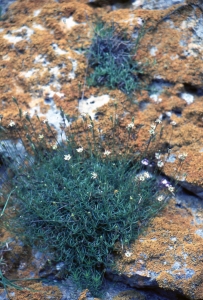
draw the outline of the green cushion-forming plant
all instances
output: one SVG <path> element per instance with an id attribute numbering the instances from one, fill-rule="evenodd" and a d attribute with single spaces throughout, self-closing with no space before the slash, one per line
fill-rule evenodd
<path id="1" fill-rule="evenodd" d="M 134 91 L 144 88 L 144 83 L 140 81 L 140 76 L 143 72 L 143 66 L 138 63 L 133 57 L 135 54 L 141 38 L 144 34 L 144 28 L 141 28 L 137 38 L 133 38 L 118 28 L 118 24 L 113 22 L 107 23 L 100 20 L 96 24 L 94 30 L 94 35 L 92 39 L 92 43 L 87 53 L 88 65 L 93 70 L 92 74 L 90 71 L 87 80 L 87 84 L 94 86 L 106 86 L 112 89 L 116 89 L 117 88 L 129 95 Z"/>
<path id="2" fill-rule="evenodd" d="M 155 186 L 155 177 L 146 178 L 142 182 L 137 175 L 140 170 L 140 164 L 133 165 L 126 159 L 119 160 L 86 155 L 85 153 L 73 152 L 58 150 L 54 155 L 37 164 L 33 165 L 31 170 L 21 170 L 14 180 L 15 190 L 15 198 L 17 218 L 10 220 L 10 225 L 18 235 L 31 245 L 40 249 L 53 252 L 55 262 L 64 262 L 66 267 L 65 273 L 70 274 L 83 288 L 87 288 L 95 294 L 99 289 L 106 268 L 112 265 L 113 261 L 111 256 L 116 242 L 127 245 L 138 235 L 139 224 L 148 222 L 157 212 L 163 204 L 156 200 L 157 193 Z"/>

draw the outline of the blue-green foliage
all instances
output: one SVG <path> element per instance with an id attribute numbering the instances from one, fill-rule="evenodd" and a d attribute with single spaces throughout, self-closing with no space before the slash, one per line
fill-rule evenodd
<path id="1" fill-rule="evenodd" d="M 23 235 L 29 244 L 55 253 L 54 258 L 56 262 L 65 262 L 67 274 L 71 274 L 83 287 L 88 288 L 95 293 L 100 287 L 105 269 L 112 264 L 111 256 L 115 243 L 119 242 L 125 245 L 136 238 L 140 223 L 146 224 L 153 215 L 160 209 L 161 205 L 155 198 L 156 194 L 154 177 L 144 181 L 134 180 L 140 168 L 138 164 L 134 165 L 125 159 L 114 160 L 92 156 L 88 157 L 82 153 L 72 153 L 69 161 L 63 159 L 67 152 L 58 151 L 54 155 L 39 164 L 34 165 L 31 170 L 24 170 L 21 176 L 17 176 L 15 180 L 19 216 L 12 226 L 20 236 L 24 227 Z"/>
<path id="2" fill-rule="evenodd" d="M 140 40 L 144 33 L 144 29 L 141 29 L 138 37 L 134 39 L 118 28 L 118 24 L 112 22 L 107 24 L 102 21 L 98 21 L 95 26 L 94 34 L 90 48 L 87 55 L 89 67 L 94 71 L 88 75 L 87 82 L 90 86 L 106 86 L 112 89 L 116 89 L 117 88 L 129 95 L 134 91 L 143 88 L 144 84 L 140 81 L 140 76 L 143 72 L 143 66 L 137 63 L 133 56 L 135 55 Z"/>

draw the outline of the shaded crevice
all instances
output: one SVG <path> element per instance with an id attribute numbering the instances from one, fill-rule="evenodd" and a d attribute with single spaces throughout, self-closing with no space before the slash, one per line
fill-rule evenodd
<path id="1" fill-rule="evenodd" d="M 171 300 L 171 299 L 176 300 L 185 300 L 189 298 L 185 296 L 183 296 L 182 288 L 176 291 L 172 291 L 166 290 L 158 286 L 158 284 L 156 280 L 151 278 L 152 277 L 147 277 L 135 274 L 130 277 L 127 276 L 123 274 L 119 275 L 112 271 L 113 270 L 110 270 L 106 271 L 105 276 L 108 280 L 110 280 L 114 282 L 120 282 L 125 284 L 133 288 L 136 288 L 136 290 L 142 291 L 146 294 L 147 293 L 153 293 L 154 297 L 150 299 Z"/>

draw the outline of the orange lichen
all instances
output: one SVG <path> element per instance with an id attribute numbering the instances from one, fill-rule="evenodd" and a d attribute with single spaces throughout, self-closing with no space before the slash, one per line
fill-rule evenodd
<path id="1" fill-rule="evenodd" d="M 28 284 L 30 283 L 25 283 L 23 284 L 22 285 L 23 290 L 19 290 L 8 288 L 8 292 L 10 299 L 21 300 L 27 299 L 34 300 L 47 300 L 49 299 L 60 300 L 62 296 L 62 294 L 58 288 L 54 286 L 44 286 L 40 283 Z"/>
<path id="2" fill-rule="evenodd" d="M 203 249 L 202 238 L 195 233 L 198 227 L 198 224 L 191 225 L 193 218 L 190 210 L 182 210 L 174 208 L 174 203 L 172 200 L 161 214 L 153 220 L 147 230 L 139 238 L 136 242 L 131 244 L 130 248 L 131 256 L 127 257 L 123 254 L 122 259 L 118 259 L 117 264 L 126 275 L 131 276 L 132 273 L 141 270 L 148 270 L 148 272 L 155 272 L 158 274 L 156 279 L 160 287 L 174 289 L 174 291 L 177 287 L 182 288 L 185 295 L 192 295 L 195 291 L 194 284 L 199 279 L 198 284 L 203 281 L 203 276 L 199 273 L 202 267 L 202 263 L 200 259 Z M 186 279 L 185 275 L 186 269 L 195 271 L 191 278 Z M 176 276 L 183 276 L 184 279 L 176 279 Z M 176 270 L 175 263 L 181 264 L 179 265 Z"/>
<path id="3" fill-rule="evenodd" d="M 12 104 L 11 96 L 17 96 L 20 105 L 28 109 L 38 103 L 41 107 L 41 112 L 47 111 L 48 106 L 44 105 L 41 96 L 41 87 L 49 83 L 51 76 L 49 69 L 61 64 L 65 64 L 58 76 L 58 81 L 61 85 L 61 92 L 65 94 L 63 98 L 54 97 L 56 105 L 62 107 L 65 112 L 71 116 L 78 116 L 77 108 L 83 87 L 86 69 L 86 59 L 83 55 L 79 55 L 70 50 L 90 45 L 91 39 L 87 36 L 92 32 L 91 21 L 94 10 L 83 1 L 79 6 L 77 1 L 61 1 L 57 3 L 43 0 L 34 4 L 31 0 L 24 3 L 22 12 L 21 2 L 14 3 L 7 14 L 8 19 L 2 22 L 2 26 L 11 30 L 19 29 L 24 24 L 31 28 L 33 23 L 40 24 L 44 29 L 33 28 L 34 32 L 27 41 L 23 40 L 14 45 L 14 49 L 10 48 L 10 42 L 5 40 L 4 36 L 6 32 L 0 33 L 1 54 L 3 58 L 2 63 L 0 85 L 3 96 L 3 102 L 0 106 L 6 124 L 12 119 L 16 120 L 16 110 Z M 187 161 L 187 168 L 182 171 L 187 171 L 189 182 L 202 185 L 201 177 L 195 168 L 196 162 L 200 160 L 201 156 L 198 152 L 199 145 L 193 142 L 201 139 L 201 120 L 202 116 L 201 107 L 202 99 L 189 106 L 179 96 L 180 91 L 183 87 L 182 83 L 189 83 L 199 87 L 202 81 L 201 70 L 203 68 L 201 59 L 197 57 L 187 57 L 184 69 L 182 61 L 183 48 L 180 44 L 180 40 L 186 36 L 186 32 L 169 27 L 166 22 L 161 22 L 153 32 L 147 32 L 141 41 L 135 59 L 144 62 L 147 58 L 150 63 L 156 58 L 156 63 L 145 68 L 149 78 L 157 75 L 161 76 L 166 80 L 177 83 L 175 87 L 168 88 L 165 94 L 163 93 L 159 96 L 163 101 L 158 104 L 154 103 L 145 91 L 141 94 L 135 94 L 135 100 L 139 102 L 146 100 L 149 104 L 144 111 L 138 111 L 138 107 L 126 101 L 126 97 L 119 92 L 115 92 L 103 89 L 105 93 L 109 93 L 115 101 L 122 102 L 122 106 L 119 111 L 120 117 L 125 110 L 127 116 L 120 122 L 121 128 L 126 126 L 133 115 L 135 119 L 135 125 L 143 124 L 145 126 L 134 142 L 139 148 L 150 136 L 145 132 L 149 126 L 162 112 L 178 109 L 182 112 L 182 117 L 179 121 L 174 113 L 173 118 L 178 124 L 178 128 L 174 128 L 170 144 L 186 151 L 195 153 L 187 154 L 191 157 Z M 162 11 L 152 11 L 139 9 L 131 11 L 123 10 L 111 11 L 105 15 L 105 9 L 96 9 L 106 22 L 111 19 L 120 24 L 120 28 L 128 28 L 129 33 L 133 31 L 133 26 L 139 27 L 138 18 L 142 18 L 146 23 L 146 28 L 153 26 L 166 15 L 170 16 L 176 27 L 182 24 L 192 12 L 190 7 L 182 8 L 177 19 L 177 14 L 171 14 L 178 6 Z M 108 104 L 103 108 L 98 109 L 105 115 L 99 118 L 102 126 L 109 126 L 106 121 L 114 111 Z M 71 29 L 65 28 L 60 18 L 72 16 L 77 24 Z M 39 63 L 32 64 L 37 55 L 45 55 L 49 64 L 47 69 Z M 68 76 L 72 69 L 72 63 L 69 56 L 77 61 L 76 78 L 71 80 Z M 51 48 L 54 42 L 63 50 L 67 51 L 67 55 L 59 55 Z M 94 88 L 85 88 L 85 98 L 95 94 L 99 90 Z M 26 78 L 24 72 L 34 68 L 39 70 L 29 78 Z M 154 44 L 158 48 L 154 58 L 150 56 L 150 49 Z M 174 167 L 173 164 L 166 166 L 164 170 L 168 175 Z M 169 137 L 170 129 L 167 128 L 163 139 Z M 126 137 L 125 133 L 121 130 L 120 135 L 123 141 Z M 34 16 L 34 10 L 42 8 L 38 15 Z M 198 166 L 200 173 L 203 167 L 203 163 Z M 171 59 L 171 57 L 177 55 L 181 58 Z M 15 22 L 11 23 L 11 18 L 15 18 Z M 52 87 L 52 91 L 56 91 L 56 87 Z M 164 127 L 168 127 L 167 122 Z M 6 111 L 9 106 L 9 112 Z M 187 35 L 191 34 L 190 30 Z"/>

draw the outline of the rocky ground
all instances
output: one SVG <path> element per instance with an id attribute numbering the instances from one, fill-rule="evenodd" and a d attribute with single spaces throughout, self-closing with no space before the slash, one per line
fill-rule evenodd
<path id="1" fill-rule="evenodd" d="M 164 127 L 160 149 L 170 149 L 170 153 L 163 152 L 162 159 L 167 158 L 162 169 L 164 178 L 175 178 L 179 162 L 178 156 L 182 153 L 188 153 L 181 171 L 183 175 L 176 179 L 183 188 L 160 214 L 153 220 L 148 228 L 130 248 L 122 251 L 116 259 L 119 272 L 115 273 L 108 269 L 105 289 L 105 299 L 182 299 L 203 299 L 202 249 L 203 245 L 203 211 L 202 207 L 203 191 L 203 19 L 203 7 L 201 1 L 185 1 L 139 0 L 126 3 L 109 1 L 63 0 L 56 1 L 46 0 L 19 0 L 10 5 L 0 24 L 0 110 L 3 117 L 3 125 L 8 128 L 12 119 L 20 127 L 16 106 L 11 97 L 16 97 L 23 110 L 28 112 L 33 119 L 36 132 L 40 132 L 39 124 L 35 119 L 36 112 L 42 120 L 47 120 L 58 135 L 61 121 L 59 106 L 74 120 L 72 126 L 80 130 L 80 142 L 84 142 L 81 125 L 81 113 L 89 113 L 104 131 L 110 126 L 109 116 L 114 115 L 115 100 L 117 104 L 117 114 L 121 121 L 120 139 L 125 143 L 126 136 L 124 130 L 133 117 L 135 126 L 142 124 L 136 139 L 130 142 L 136 148 L 140 148 L 148 140 L 150 124 L 159 118 Z M 141 40 L 135 58 L 138 62 L 146 64 L 144 78 L 152 91 L 135 92 L 129 101 L 124 93 L 118 90 L 85 86 L 84 80 L 86 72 L 87 61 L 83 50 L 90 45 L 93 32 L 93 21 L 96 15 L 107 21 L 111 20 L 118 23 L 120 27 L 136 38 L 139 31 L 144 24 L 147 31 Z M 39 253 L 35 253 L 11 239 L 7 232 L 1 232 L 1 241 L 7 243 L 4 249 L 11 264 L 4 268 L 9 276 L 21 278 L 39 275 L 44 269 L 46 258 Z M 85 290 L 81 294 L 70 281 L 60 282 L 56 281 L 53 287 L 53 277 L 49 287 L 38 282 L 29 284 L 36 292 L 13 290 L 9 292 L 11 299 L 73 299 L 93 299 Z M 0 300 L 7 299 L 6 293 L 2 290 Z M 57 270 L 49 270 L 46 277 Z M 110 284 L 108 280 L 116 281 L 115 285 Z M 0 6 L 5 7 L 2 0 Z M 84 86 L 85 97 L 82 96 Z"/>

